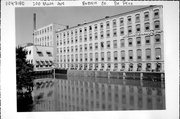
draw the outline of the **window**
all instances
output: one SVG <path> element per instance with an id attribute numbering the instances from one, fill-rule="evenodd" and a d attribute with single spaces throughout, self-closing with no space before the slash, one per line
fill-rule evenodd
<path id="1" fill-rule="evenodd" d="M 107 55 L 107 61 L 110 61 L 111 59 L 111 54 L 108 50 Z"/>
<path id="2" fill-rule="evenodd" d="M 137 24 L 136 27 L 136 32 L 140 32 L 141 28 L 140 30 L 140 24 Z"/>
<path id="3" fill-rule="evenodd" d="M 154 24 L 154 28 L 155 30 L 159 30 L 160 28 L 160 22 L 159 21 L 155 21 Z"/>
<path id="4" fill-rule="evenodd" d="M 86 53 L 84 54 L 85 60 L 86 62 L 87 60 L 87 54 Z"/>
<path id="5" fill-rule="evenodd" d="M 125 61 L 125 51 L 123 51 L 125 50 L 121 51 L 121 60 L 124 61 Z"/>
<path id="6" fill-rule="evenodd" d="M 94 25 L 94 30 L 97 31 L 97 24 Z"/>
<path id="7" fill-rule="evenodd" d="M 66 47 L 64 47 L 64 54 L 66 51 Z"/>
<path id="8" fill-rule="evenodd" d="M 141 60 L 142 56 L 142 52 L 141 49 L 137 49 L 137 60 Z"/>
<path id="9" fill-rule="evenodd" d="M 146 59 L 149 60 L 151 59 L 151 49 L 147 48 L 149 49 L 146 49 Z"/>
<path id="10" fill-rule="evenodd" d="M 92 26 L 89 26 L 89 31 L 92 31 Z"/>
<path id="11" fill-rule="evenodd" d="M 128 34 L 132 34 L 132 26 L 128 26 Z"/>
<path id="12" fill-rule="evenodd" d="M 140 46 L 141 44 L 141 37 L 137 37 L 136 40 L 137 46 Z"/>
<path id="13" fill-rule="evenodd" d="M 145 31 L 149 31 L 150 29 L 150 23 L 148 22 L 146 23 L 145 24 Z"/>
<path id="14" fill-rule="evenodd" d="M 128 38 L 128 46 L 131 47 L 133 45 L 132 38 Z"/>
<path id="15" fill-rule="evenodd" d="M 91 53 L 89 54 L 90 58 L 90 61 L 93 61 L 93 54 Z"/>
<path id="16" fill-rule="evenodd" d="M 101 61 L 104 61 L 104 52 L 101 52 Z"/>
<path id="17" fill-rule="evenodd" d="M 41 51 L 37 51 L 37 54 L 41 57 L 43 57 L 43 53 Z"/>
<path id="18" fill-rule="evenodd" d="M 101 42 L 101 49 L 105 48 L 104 47 L 104 42 Z"/>
<path id="19" fill-rule="evenodd" d="M 98 48 L 98 43 L 95 43 L 95 50 L 99 49 Z"/>
<path id="20" fill-rule="evenodd" d="M 118 59 L 118 52 L 116 51 L 114 51 L 114 61 L 117 61 Z"/>
<path id="21" fill-rule="evenodd" d="M 106 37 L 109 38 L 110 36 L 110 30 L 107 30 L 106 33 Z"/>
<path id="22" fill-rule="evenodd" d="M 80 56 L 80 61 L 82 62 L 83 59 L 81 58 L 83 57 L 81 53 Z"/>
<path id="23" fill-rule="evenodd" d="M 109 29 L 110 28 L 110 24 L 108 20 L 106 23 L 106 29 Z"/>
<path id="24" fill-rule="evenodd" d="M 78 50 L 78 46 L 76 44 L 75 49 L 76 53 Z"/>
<path id="25" fill-rule="evenodd" d="M 64 62 L 66 62 L 66 55 L 64 55 Z"/>
<path id="26" fill-rule="evenodd" d="M 87 44 L 84 45 L 84 50 L 87 51 Z"/>
<path id="27" fill-rule="evenodd" d="M 120 35 L 124 35 L 124 27 L 121 27 L 120 30 Z"/>
<path id="28" fill-rule="evenodd" d="M 103 23 L 100 23 L 100 29 L 103 30 Z"/>
<path id="29" fill-rule="evenodd" d="M 147 21 L 149 20 L 149 12 L 145 12 L 144 15 L 144 20 Z"/>
<path id="30" fill-rule="evenodd" d="M 73 43 L 73 38 L 71 38 L 71 43 Z"/>
<path id="31" fill-rule="evenodd" d="M 84 40 L 86 43 L 87 39 L 87 35 L 84 35 Z"/>
<path id="32" fill-rule="evenodd" d="M 88 28 L 84 27 L 84 33 L 87 33 L 87 29 Z"/>
<path id="33" fill-rule="evenodd" d="M 96 51 L 95 56 L 95 61 L 98 61 L 98 53 Z"/>
<path id="34" fill-rule="evenodd" d="M 69 52 L 69 47 L 67 47 L 67 52 Z"/>
<path id="35" fill-rule="evenodd" d="M 158 19 L 159 17 L 159 9 L 155 9 L 157 10 L 154 10 L 154 19 Z"/>
<path id="36" fill-rule="evenodd" d="M 121 47 L 124 47 L 125 45 L 125 43 L 124 39 L 121 39 L 120 43 L 121 41 Z"/>
<path id="37" fill-rule="evenodd" d="M 115 29 L 113 29 L 113 37 L 116 37 L 117 35 L 117 30 Z"/>
<path id="38" fill-rule="evenodd" d="M 76 61 L 77 63 L 78 61 L 78 54 L 75 55 Z"/>
<path id="39" fill-rule="evenodd" d="M 92 38 L 92 34 L 89 34 L 89 39 L 91 42 Z"/>
<path id="40" fill-rule="evenodd" d="M 103 39 L 104 35 L 103 31 L 101 31 L 100 34 L 100 38 Z"/>
<path id="41" fill-rule="evenodd" d="M 132 23 L 131 16 L 128 16 L 127 19 L 127 24 L 131 24 Z"/>
<path id="42" fill-rule="evenodd" d="M 117 48 L 117 40 L 113 40 L 113 47 L 116 48 Z"/>
<path id="43" fill-rule="evenodd" d="M 113 22 L 113 27 L 116 27 L 117 23 L 116 25 L 116 19 L 114 19 Z"/>
<path id="44" fill-rule="evenodd" d="M 67 55 L 67 60 L 69 63 L 70 60 L 69 55 Z"/>
<path id="45" fill-rule="evenodd" d="M 79 42 L 82 42 L 82 36 L 79 36 Z"/>
<path id="46" fill-rule="evenodd" d="M 135 17 L 135 22 L 138 23 L 140 22 L 140 14 L 136 14 Z"/>
<path id="47" fill-rule="evenodd" d="M 160 34 L 156 34 L 155 37 L 155 43 L 160 43 L 161 40 L 159 39 L 161 39 Z"/>
<path id="48" fill-rule="evenodd" d="M 98 36 L 97 31 L 94 36 L 95 36 L 95 40 L 99 39 L 98 38 Z"/>
<path id="49" fill-rule="evenodd" d="M 107 47 L 109 50 L 110 46 L 110 41 L 107 41 Z"/>
<path id="50" fill-rule="evenodd" d="M 124 18 L 120 18 L 120 26 L 123 26 L 124 24 Z"/>
<path id="51" fill-rule="evenodd" d="M 129 50 L 129 60 L 133 60 L 133 51 L 131 50 Z"/>
<path id="52" fill-rule="evenodd" d="M 82 52 L 82 45 L 80 45 L 80 52 Z"/>
<path id="53" fill-rule="evenodd" d="M 74 58 L 72 53 L 71 58 L 71 62 L 73 62 Z"/>
<path id="54" fill-rule="evenodd" d="M 150 43 L 150 36 L 145 36 L 145 43 L 149 45 Z"/>
<path id="55" fill-rule="evenodd" d="M 73 46 L 71 46 L 71 52 L 73 52 Z"/>
<path id="56" fill-rule="evenodd" d="M 92 43 L 90 43 L 89 46 L 89 50 L 90 50 L 94 49 L 92 47 Z"/>
<path id="57" fill-rule="evenodd" d="M 155 58 L 156 60 L 160 60 L 161 58 L 161 49 L 160 48 L 156 48 L 155 51 Z"/>

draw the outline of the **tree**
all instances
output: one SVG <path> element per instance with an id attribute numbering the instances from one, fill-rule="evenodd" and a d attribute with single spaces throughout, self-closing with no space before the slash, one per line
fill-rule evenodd
<path id="1" fill-rule="evenodd" d="M 32 102 L 32 98 L 31 93 L 33 90 L 33 75 L 32 77 L 33 71 L 33 65 L 28 63 L 26 60 L 27 51 L 22 48 L 24 47 L 17 47 L 16 50 L 16 71 L 17 87 L 17 103 L 18 111 L 28 111 L 28 107 Z"/>

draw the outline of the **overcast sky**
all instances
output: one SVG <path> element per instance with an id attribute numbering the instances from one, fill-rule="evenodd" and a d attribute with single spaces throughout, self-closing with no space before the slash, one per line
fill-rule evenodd
<path id="1" fill-rule="evenodd" d="M 105 17 L 106 16 L 110 16 L 126 12 L 130 11 L 144 7 L 145 6 L 141 6 L 125 7 L 114 6 L 112 7 L 43 7 L 35 8 L 37 7 L 21 8 L 16 8 L 15 10 L 15 14 L 16 34 L 16 45 L 19 45 L 31 42 L 33 41 L 32 32 L 33 34 L 33 13 L 36 13 L 36 27 L 37 29 L 49 24 L 53 23 L 57 23 L 71 26 L 76 26 L 74 25 L 80 24 L 84 22 L 89 22 L 91 21 L 100 19 Z"/>

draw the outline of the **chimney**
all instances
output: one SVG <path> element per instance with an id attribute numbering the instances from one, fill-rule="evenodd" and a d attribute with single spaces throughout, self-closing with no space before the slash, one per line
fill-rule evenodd
<path id="1" fill-rule="evenodd" d="M 66 28 L 69 29 L 69 25 L 67 25 Z"/>
<path id="2" fill-rule="evenodd" d="M 36 13 L 34 13 L 33 16 L 33 20 L 34 30 L 36 30 Z"/>

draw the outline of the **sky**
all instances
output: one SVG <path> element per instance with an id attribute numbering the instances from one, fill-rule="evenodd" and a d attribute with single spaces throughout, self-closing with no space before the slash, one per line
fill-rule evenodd
<path id="1" fill-rule="evenodd" d="M 100 19 L 105 17 L 106 16 L 111 16 L 126 12 L 145 7 L 146 6 L 130 6 L 126 7 L 120 6 L 109 6 L 103 7 L 105 6 L 101 7 L 31 7 L 19 8 L 15 8 L 15 13 L 16 41 L 16 46 L 21 45 L 28 43 L 32 43 L 33 39 L 33 35 L 32 37 L 33 31 L 33 13 L 36 13 L 36 27 L 37 29 L 50 24 L 53 23 L 57 23 L 65 25 L 69 25 L 70 27 L 75 26 L 78 24 L 81 24 L 85 22 L 88 22 Z"/>

